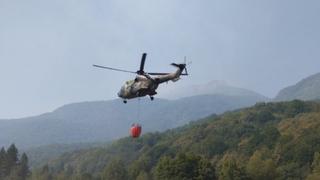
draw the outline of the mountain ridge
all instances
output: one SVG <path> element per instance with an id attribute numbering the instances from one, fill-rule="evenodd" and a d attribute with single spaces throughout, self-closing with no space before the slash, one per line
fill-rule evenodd
<path id="1" fill-rule="evenodd" d="M 320 73 L 316 73 L 316 74 L 311 75 L 299 81 L 295 84 L 287 87 L 279 91 L 278 95 L 273 99 L 276 101 L 288 101 L 296 99 L 305 100 L 313 100 L 320 99 Z"/>
<path id="2" fill-rule="evenodd" d="M 133 100 L 124 105 L 120 99 L 105 101 L 98 101 L 67 104 L 49 113 L 45 113 L 38 116 L 10 120 L 0 121 L 0 130 L 2 133 L 0 140 L 0 144 L 9 144 L 13 141 L 20 147 L 25 149 L 29 147 L 56 144 L 84 143 L 98 141 L 108 141 L 122 137 L 127 135 L 130 125 L 137 122 L 143 124 L 143 132 L 157 131 L 161 131 L 183 125 L 188 122 L 215 113 L 222 113 L 226 111 L 248 106 L 255 104 L 257 102 L 266 100 L 263 97 L 214 95 L 201 95 L 199 96 L 188 97 L 176 100 L 170 100 L 156 99 L 152 102 L 146 98 L 139 100 Z M 141 112 L 137 112 L 139 103 Z"/>

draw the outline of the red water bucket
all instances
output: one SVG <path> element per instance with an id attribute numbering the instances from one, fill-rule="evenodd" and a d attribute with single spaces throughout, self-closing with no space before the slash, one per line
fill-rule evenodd
<path id="1" fill-rule="evenodd" d="M 130 131 L 131 137 L 136 138 L 138 138 L 140 136 L 142 129 L 140 125 L 138 124 L 133 124 L 131 127 Z"/>

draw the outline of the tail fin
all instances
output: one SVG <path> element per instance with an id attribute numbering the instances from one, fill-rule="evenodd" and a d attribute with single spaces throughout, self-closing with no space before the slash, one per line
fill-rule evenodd
<path id="1" fill-rule="evenodd" d="M 186 65 L 187 64 L 180 64 L 172 63 L 171 65 L 176 67 L 180 69 L 182 71 L 185 69 Z"/>
<path id="2" fill-rule="evenodd" d="M 180 64 L 172 63 L 171 65 L 180 69 L 182 73 L 184 71 L 186 72 L 182 74 L 180 75 L 188 75 L 187 69 L 186 68 L 186 64 Z"/>

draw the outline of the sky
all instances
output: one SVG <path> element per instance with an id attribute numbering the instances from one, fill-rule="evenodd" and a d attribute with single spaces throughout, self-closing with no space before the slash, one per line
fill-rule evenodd
<path id="1" fill-rule="evenodd" d="M 320 63 L 320 1 L 316 0 L 303 1 L 299 0 L 185 0 L 74 0 L 0 0 L 0 119 L 24 117 L 49 112 L 62 105 L 74 102 L 115 99 L 119 88 L 126 80 L 135 78 L 132 75 L 92 68 L 92 63 L 137 71 L 142 52 L 148 52 L 145 70 L 169 72 L 175 70 L 168 65 L 172 62 L 183 62 L 184 55 L 193 63 L 189 66 L 190 76 L 175 84 L 180 86 L 206 83 L 213 80 L 223 80 L 234 86 L 250 89 L 269 97 L 274 97 L 279 90 L 319 71 Z"/>

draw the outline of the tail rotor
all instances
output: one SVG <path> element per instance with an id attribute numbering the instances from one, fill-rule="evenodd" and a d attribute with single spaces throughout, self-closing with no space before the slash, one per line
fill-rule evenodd
<path id="1" fill-rule="evenodd" d="M 184 61 L 185 67 L 184 71 L 185 69 L 185 74 L 188 75 L 188 73 L 187 66 L 193 63 L 191 62 L 193 61 L 188 61 L 187 63 L 187 58 L 188 57 L 184 56 Z"/>

